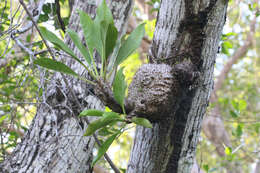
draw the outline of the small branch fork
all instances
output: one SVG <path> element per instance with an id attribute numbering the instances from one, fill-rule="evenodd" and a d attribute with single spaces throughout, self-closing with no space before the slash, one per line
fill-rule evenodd
<path id="1" fill-rule="evenodd" d="M 19 0 L 19 1 L 25 10 L 27 14 L 32 22 L 32 23 L 35 27 L 43 41 L 46 46 L 48 51 L 53 59 L 55 60 L 55 57 L 49 46 L 47 42 L 43 37 L 38 27 L 36 22 L 35 22 L 34 18 L 29 11 L 26 6 L 23 0 Z M 79 108 L 83 109 L 76 96 L 74 92 L 70 86 L 69 88 L 68 82 L 64 75 L 62 74 L 61 74 L 64 81 L 73 97 L 73 98 L 76 102 Z M 118 169 L 110 158 L 107 154 L 106 152 L 104 155 L 104 156 L 107 161 L 110 165 L 111 167 L 115 172 L 116 173 L 120 173 L 119 169 Z M 101 146 L 101 143 L 97 137 L 96 134 L 93 134 L 93 136 L 98 145 Z M 86 119 L 87 124 L 89 124 L 90 123 L 88 119 Z M 27 51 L 27 50 L 28 49 L 24 50 Z M 28 51 L 31 52 L 31 51 L 32 50 Z"/>

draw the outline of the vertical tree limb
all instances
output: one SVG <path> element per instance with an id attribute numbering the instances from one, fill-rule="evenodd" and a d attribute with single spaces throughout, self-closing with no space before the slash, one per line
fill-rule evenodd
<path id="1" fill-rule="evenodd" d="M 213 82 L 213 73 L 215 58 L 222 30 L 225 20 L 227 5 L 227 1 L 217 0 L 203 1 L 178 1 L 162 0 L 159 13 L 157 17 L 157 22 L 150 54 L 150 62 L 159 63 L 175 64 L 181 62 L 186 59 L 190 59 L 200 73 L 199 87 L 184 92 L 179 101 L 179 105 L 172 105 L 172 111 L 164 121 L 154 124 L 153 129 L 148 129 L 141 127 L 137 127 L 134 145 L 132 150 L 127 172 L 130 173 L 140 172 L 145 173 L 168 173 L 173 172 L 180 173 L 189 172 L 193 163 L 193 159 L 204 113 L 208 104 Z"/>

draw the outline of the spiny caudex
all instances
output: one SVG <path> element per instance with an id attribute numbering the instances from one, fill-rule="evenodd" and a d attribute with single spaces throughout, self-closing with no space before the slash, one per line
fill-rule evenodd
<path id="1" fill-rule="evenodd" d="M 130 110 L 129 116 L 137 116 L 144 117 L 148 119 L 153 122 L 159 121 L 165 117 L 173 108 L 172 106 L 177 104 L 178 98 L 182 93 L 185 89 L 189 89 L 190 87 L 198 77 L 198 73 L 194 73 L 193 65 L 189 60 L 185 60 L 181 63 L 177 64 L 172 67 L 168 65 L 164 64 L 146 64 L 142 65 L 136 73 L 129 87 L 127 103 L 126 107 Z"/>

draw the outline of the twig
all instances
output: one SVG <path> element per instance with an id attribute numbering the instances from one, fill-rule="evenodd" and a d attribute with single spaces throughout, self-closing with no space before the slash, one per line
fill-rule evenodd
<path id="1" fill-rule="evenodd" d="M 28 48 L 24 45 L 23 44 L 17 37 L 11 36 L 11 38 L 15 41 L 17 45 L 25 51 L 30 55 L 33 56 L 34 54 L 34 52 L 30 49 Z"/>
<path id="2" fill-rule="evenodd" d="M 47 42 L 43 37 L 35 21 L 34 20 L 33 16 L 31 14 L 24 3 L 23 0 L 19 0 L 20 4 L 22 5 L 26 12 L 32 22 L 32 23 L 35 27 L 40 36 L 47 48 L 47 49 L 49 52 L 52 58 L 55 60 L 55 57 L 49 46 Z"/>
<path id="3" fill-rule="evenodd" d="M 47 49 L 49 52 L 52 58 L 55 60 L 55 57 L 48 44 L 44 38 L 43 37 L 36 23 L 33 19 L 33 18 L 23 1 L 24 0 L 19 0 L 19 1 L 25 10 L 29 17 L 39 34 L 47 48 Z M 61 74 L 64 81 L 72 95 L 74 100 L 75 100 L 77 104 L 80 108 L 82 107 L 77 98 L 74 92 L 69 86 L 67 79 L 65 78 L 63 74 Z M 104 156 L 106 160 L 107 160 L 111 167 L 115 172 L 116 173 L 120 173 L 119 169 L 118 169 L 107 154 L 105 152 Z M 95 140 L 100 147 L 101 145 L 101 143 L 95 134 L 93 135 Z M 89 124 L 90 123 L 88 119 L 86 119 L 87 124 Z"/>
<path id="4" fill-rule="evenodd" d="M 25 6 L 27 10 L 26 12 L 30 19 L 33 19 L 29 24 L 22 28 L 16 31 L 16 33 L 20 33 L 19 34 L 23 33 L 27 31 L 34 25 L 35 21 L 37 21 L 38 20 L 42 10 L 42 8 L 44 4 L 45 0 L 40 0 L 37 6 L 38 6 L 38 8 L 33 10 L 34 11 L 34 15 L 32 16 L 30 12 L 29 14 L 29 12 L 23 1 L 19 0 L 19 1 L 23 7 Z M 23 2 L 23 6 L 22 4 Z"/>
<path id="5" fill-rule="evenodd" d="M 64 33 L 66 32 L 65 25 L 61 17 L 60 11 L 60 7 L 59 0 L 55 0 L 56 8 L 56 12 L 60 26 Z"/>

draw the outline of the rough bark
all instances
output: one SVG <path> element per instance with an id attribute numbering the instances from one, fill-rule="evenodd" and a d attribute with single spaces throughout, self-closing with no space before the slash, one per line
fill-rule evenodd
<path id="1" fill-rule="evenodd" d="M 26 133 L 22 141 L 15 149 L 10 158 L 5 160 L 0 166 L 0 172 L 33 172 L 37 173 L 46 172 L 78 173 L 91 172 L 90 164 L 92 159 L 92 150 L 94 146 L 94 141 L 93 137 L 85 137 L 83 135 L 88 123 L 83 119 L 79 119 L 77 116 L 85 107 L 99 109 L 103 109 L 103 105 L 93 94 L 93 88 L 85 83 L 75 79 L 67 78 L 69 86 L 62 76 L 57 72 L 48 84 L 43 97 L 43 103 L 38 107 L 36 116 L 34 118 L 29 130 Z M 120 33 L 125 33 L 128 16 L 130 15 L 133 3 L 131 0 L 123 0 L 121 1 L 113 0 L 109 3 L 114 16 L 116 25 Z M 96 5 L 95 0 L 79 0 L 75 2 L 69 24 L 69 28 L 77 32 L 83 42 L 83 33 L 79 24 L 79 17 L 75 10 L 79 9 L 85 11 L 93 16 L 95 15 Z M 87 73 L 84 68 L 74 61 L 62 54 L 60 58 L 80 75 L 87 77 Z M 66 42 L 71 49 L 80 57 L 80 53 L 68 37 L 65 38 Z"/>
<path id="2" fill-rule="evenodd" d="M 186 173 L 190 172 L 196 148 L 197 142 L 200 132 L 202 120 L 208 103 L 213 84 L 213 74 L 215 59 L 222 30 L 225 21 L 227 5 L 228 1 L 218 0 L 190 1 L 186 0 L 178 1 L 162 0 L 160 10 L 157 18 L 157 22 L 150 54 L 150 62 L 159 63 L 165 63 L 173 65 L 177 63 L 181 62 L 185 59 L 189 59 L 199 71 L 200 75 L 197 86 L 188 89 L 180 96 L 178 105 L 173 105 L 172 112 L 165 121 L 153 124 L 153 129 L 148 129 L 141 127 L 137 127 L 135 139 L 131 154 L 127 172 L 132 173 L 140 172 L 145 173 Z"/>

